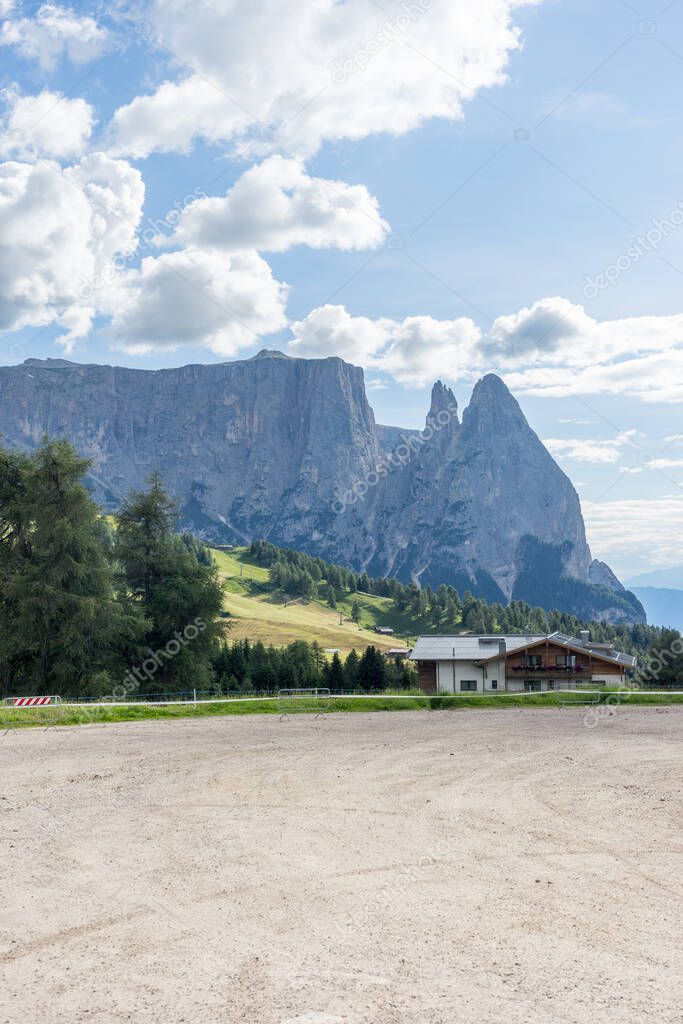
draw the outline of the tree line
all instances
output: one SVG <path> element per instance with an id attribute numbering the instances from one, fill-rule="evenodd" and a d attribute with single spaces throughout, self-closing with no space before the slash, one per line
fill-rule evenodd
<path id="1" fill-rule="evenodd" d="M 214 663 L 224 630 L 221 618 L 223 591 L 209 550 L 193 538 L 175 533 L 176 511 L 156 476 L 147 490 L 132 493 L 121 504 L 112 530 L 83 483 L 89 465 L 68 442 L 45 440 L 32 455 L 0 449 L 0 695 L 47 694 L 77 696 L 131 695 L 211 686 L 215 677 Z"/>
<path id="2" fill-rule="evenodd" d="M 326 562 L 320 558 L 289 549 L 280 548 L 267 541 L 259 540 L 251 543 L 250 554 L 261 566 L 268 567 L 271 585 L 290 595 L 325 600 L 333 609 L 344 595 L 361 593 L 390 598 L 392 611 L 413 620 L 413 631 L 513 634 L 527 632 L 547 634 L 557 631 L 576 638 L 581 630 L 589 629 L 592 641 L 613 643 L 619 650 L 636 655 L 660 647 L 666 640 L 666 630 L 646 624 L 622 625 L 584 621 L 571 614 L 556 610 L 548 611 L 521 600 L 514 600 L 508 605 L 490 602 L 467 591 L 462 595 L 453 587 L 443 584 L 433 590 L 429 585 L 421 588 L 412 582 L 406 584 L 395 578 L 377 578 Z M 354 601 L 355 621 L 360 619 L 360 605 Z"/>
<path id="3" fill-rule="evenodd" d="M 412 664 L 386 657 L 371 644 L 360 655 L 353 649 L 343 660 L 336 651 L 329 660 L 318 644 L 298 640 L 284 648 L 265 646 L 261 641 L 253 643 L 246 639 L 223 643 L 215 663 L 216 675 L 216 694 L 225 694 L 238 691 L 276 692 L 281 689 L 328 687 L 333 693 L 380 692 L 386 689 L 408 689 L 417 686 L 416 672 Z"/>
<path id="4" fill-rule="evenodd" d="M 298 642 L 282 649 L 240 641 L 227 644 L 222 585 L 209 548 L 193 536 L 177 533 L 176 509 L 156 476 L 146 489 L 129 494 L 110 523 L 92 499 L 84 482 L 90 462 L 78 456 L 69 442 L 46 439 L 32 455 L 0 448 L 0 696 L 49 693 L 79 697 L 132 696 L 163 692 L 253 690 L 329 686 L 333 691 L 413 686 L 412 667 L 388 660 L 372 647 L 363 655 L 327 659 L 316 645 Z M 645 625 L 626 626 L 586 623 L 562 612 L 546 612 L 519 600 L 503 607 L 443 585 L 434 590 L 391 579 L 372 577 L 258 540 L 249 549 L 254 559 L 269 568 L 271 585 L 288 593 L 325 599 L 332 608 L 345 594 L 389 597 L 392 609 L 411 620 L 411 631 L 511 633 L 560 631 L 573 635 L 589 627 L 594 640 L 612 642 L 622 650 L 640 655 L 668 649 L 680 634 Z M 683 676 L 681 658 L 666 667 L 667 676 Z M 360 605 L 356 599 L 353 618 L 360 620 Z"/>

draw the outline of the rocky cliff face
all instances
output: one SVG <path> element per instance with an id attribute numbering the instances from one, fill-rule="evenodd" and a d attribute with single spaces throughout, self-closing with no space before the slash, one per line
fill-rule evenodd
<path id="1" fill-rule="evenodd" d="M 68 437 L 92 462 L 91 480 L 97 500 L 112 509 L 131 488 L 140 488 L 153 470 L 159 470 L 170 493 L 177 498 L 182 524 L 212 541 L 244 542 L 261 537 L 378 575 L 393 575 L 436 587 L 442 581 L 502 602 L 518 596 L 588 617 L 643 619 L 642 608 L 602 563 L 592 563 L 576 492 L 527 423 L 517 403 L 500 379 L 490 374 L 478 383 L 460 422 L 453 392 L 437 382 L 423 432 L 377 426 L 366 398 L 362 371 L 336 358 L 304 361 L 265 351 L 253 359 L 233 363 L 152 371 L 72 364 L 63 360 L 30 360 L 18 367 L 0 367 L 0 432 L 9 445 L 30 450 L 45 434 Z"/>

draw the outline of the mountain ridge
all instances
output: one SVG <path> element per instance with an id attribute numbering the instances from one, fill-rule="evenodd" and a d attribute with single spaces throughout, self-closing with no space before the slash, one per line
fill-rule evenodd
<path id="1" fill-rule="evenodd" d="M 375 575 L 438 586 L 441 581 L 503 603 L 520 595 L 532 599 L 541 582 L 544 599 L 588 618 L 644 620 L 644 610 L 604 565 L 595 584 L 590 578 L 592 562 L 576 490 L 527 422 L 514 396 L 498 376 L 488 373 L 476 384 L 461 419 L 452 390 L 437 380 L 423 431 L 377 426 L 366 395 L 363 371 L 339 358 L 301 359 L 264 349 L 251 359 L 155 370 L 33 359 L 14 367 L 0 367 L 0 431 L 9 445 L 30 450 L 46 434 L 68 437 L 92 463 L 90 477 L 97 500 L 113 509 L 131 488 L 141 488 L 153 470 L 159 471 L 169 492 L 178 499 L 181 524 L 213 542 L 244 543 L 261 537 Z"/>

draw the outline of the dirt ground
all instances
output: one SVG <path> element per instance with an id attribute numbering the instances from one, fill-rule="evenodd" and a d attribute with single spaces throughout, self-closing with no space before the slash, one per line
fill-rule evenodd
<path id="1" fill-rule="evenodd" d="M 297 716 L 281 723 L 275 715 L 150 722 L 0 734 L 0 815 L 3 864 L 0 930 L 0 1023 L 13 1024 L 132 1022 L 136 1024 L 559 1024 L 666 1024 L 683 1021 L 683 757 L 683 708 L 625 708 L 593 730 L 585 727 L 579 709 L 490 710 Z"/>

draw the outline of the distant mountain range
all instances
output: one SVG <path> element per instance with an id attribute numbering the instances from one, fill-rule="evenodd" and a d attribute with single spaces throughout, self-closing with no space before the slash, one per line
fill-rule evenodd
<path id="1" fill-rule="evenodd" d="M 666 588 L 677 590 L 683 590 L 683 566 L 664 568 L 641 574 L 635 577 L 631 578 L 628 582 L 629 587 L 643 587 Z"/>
<path id="2" fill-rule="evenodd" d="M 645 609 L 648 620 L 652 624 L 674 628 L 683 631 L 683 590 L 651 587 L 633 587 L 633 592 L 639 600 Z"/>
<path id="3" fill-rule="evenodd" d="M 392 576 L 437 588 L 441 582 L 503 604 L 516 598 L 547 608 L 559 608 L 587 620 L 644 622 L 644 608 L 604 564 L 591 558 L 576 490 L 525 420 L 518 404 L 500 378 L 489 374 L 479 381 L 461 418 L 452 391 L 437 381 L 423 432 L 377 425 L 366 397 L 362 370 L 336 358 L 305 360 L 265 351 L 250 360 L 152 371 L 70 363 L 64 360 L 29 360 L 16 367 L 0 367 L 0 432 L 9 446 L 33 449 L 45 434 L 68 437 L 92 461 L 91 482 L 96 498 L 111 510 L 131 488 L 140 488 L 155 468 L 178 503 L 182 525 L 212 542 L 243 543 L 261 537 L 376 576 Z"/>

